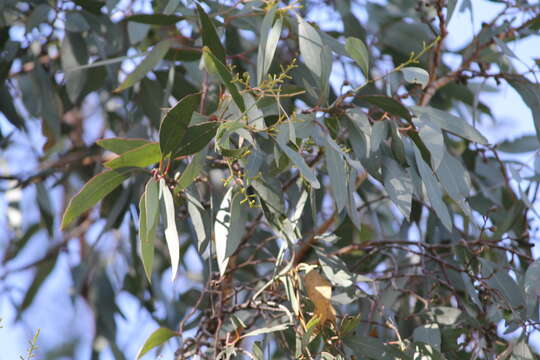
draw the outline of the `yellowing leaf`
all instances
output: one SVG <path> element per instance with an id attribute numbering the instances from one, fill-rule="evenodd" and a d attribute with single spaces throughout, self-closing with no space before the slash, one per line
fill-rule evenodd
<path id="1" fill-rule="evenodd" d="M 330 282 L 322 276 L 315 270 L 311 269 L 304 277 L 304 285 L 308 296 L 315 306 L 315 314 L 320 318 L 319 324 L 324 325 L 329 319 L 335 326 L 336 320 L 336 312 L 331 303 L 332 291 Z"/>

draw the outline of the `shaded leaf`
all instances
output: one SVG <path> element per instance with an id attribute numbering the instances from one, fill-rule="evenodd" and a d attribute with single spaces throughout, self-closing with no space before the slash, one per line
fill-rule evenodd
<path id="1" fill-rule="evenodd" d="M 96 142 L 99 146 L 107 150 L 115 153 L 120 155 L 128 151 L 133 150 L 142 146 L 151 143 L 147 140 L 143 139 L 121 138 L 110 138 L 106 139 L 103 139 Z"/>
<path id="2" fill-rule="evenodd" d="M 515 89 L 530 109 L 533 117 L 537 135 L 538 139 L 540 139 L 540 85 L 530 82 L 527 78 L 521 77 L 516 80 L 508 80 L 509 84 Z"/>
<path id="3" fill-rule="evenodd" d="M 224 48 L 220 40 L 215 26 L 202 7 L 197 3 L 197 9 L 202 28 L 203 45 L 209 48 L 213 54 L 221 64 L 226 64 L 226 53 Z"/>
<path id="4" fill-rule="evenodd" d="M 409 218 L 411 210 L 412 196 L 414 189 L 411 177 L 409 175 L 396 161 L 390 158 L 385 158 L 383 164 L 383 169 L 384 187 L 390 198 L 406 218 Z"/>
<path id="5" fill-rule="evenodd" d="M 189 127 L 187 128 L 184 136 L 181 141 L 180 145 L 173 151 L 173 157 L 189 155 L 200 152 L 215 136 L 220 124 L 219 122 L 203 122 Z"/>
<path id="6" fill-rule="evenodd" d="M 184 17 L 170 14 L 136 14 L 128 16 L 123 20 L 127 21 L 134 22 L 150 25 L 157 25 L 168 26 L 173 25 L 182 20 L 184 20 Z"/>
<path id="7" fill-rule="evenodd" d="M 441 351 L 441 332 L 437 324 L 430 324 L 422 326 L 415 328 L 413 334 L 413 338 L 415 342 L 421 342 L 431 346 L 437 350 L 437 351 Z"/>
<path id="8" fill-rule="evenodd" d="M 186 133 L 193 114 L 200 102 L 200 94 L 192 94 L 184 97 L 172 108 L 166 113 L 161 123 L 159 134 L 159 146 L 163 157 L 167 157 L 182 145 L 182 141 Z"/>
<path id="9" fill-rule="evenodd" d="M 381 95 L 362 96 L 360 100 L 363 100 L 382 109 L 382 110 L 394 115 L 401 117 L 408 120 L 412 119 L 411 115 L 407 108 L 399 102 L 393 98 Z"/>
<path id="10" fill-rule="evenodd" d="M 130 168 L 122 168 L 118 169 L 105 171 L 95 176 L 87 182 L 81 190 L 70 201 L 63 215 L 61 227 L 63 230 L 74 221 L 80 215 L 94 206 L 98 202 L 128 178 L 134 170 Z"/>

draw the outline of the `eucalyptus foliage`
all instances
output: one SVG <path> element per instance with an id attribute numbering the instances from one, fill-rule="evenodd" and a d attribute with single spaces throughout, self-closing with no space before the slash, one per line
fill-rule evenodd
<path id="1" fill-rule="evenodd" d="M 101 358 L 96 344 L 104 338 L 117 359 L 124 359 L 126 350 L 117 344 L 118 293 L 127 291 L 158 324 L 154 333 L 139 347 L 138 358 L 169 343 L 176 349 L 175 358 L 328 359 L 535 359 L 529 339 L 539 326 L 540 262 L 534 262 L 535 207 L 540 177 L 540 88 L 536 81 L 537 65 L 520 74 L 522 62 L 512 50 L 512 43 L 539 35 L 540 7 L 533 1 L 500 1 L 500 12 L 462 49 L 450 50 L 446 44 L 449 24 L 457 11 L 474 11 L 470 0 L 306 1 L 225 1 L 5 0 L 0 5 L 0 110 L 4 120 L 0 143 L 5 150 L 18 146 L 16 137 L 26 135 L 45 141 L 24 150 L 38 162 L 30 171 L 13 165 L 0 179 L 2 193 L 21 191 L 34 197 L 41 216 L 37 223 L 7 221 L 9 240 L 2 250 L 2 279 L 33 268 L 34 276 L 17 309 L 23 315 L 65 251 L 80 250 L 78 264 L 73 264 L 73 296 L 83 298 L 96 315 L 92 358 Z M 531 109 L 538 134 L 492 145 L 476 126 L 499 118 L 482 99 L 483 92 L 499 91 L 499 84 L 513 87 Z M 44 255 L 21 267 L 10 266 L 35 235 L 43 231 L 51 238 Z M 182 292 L 168 296 L 172 283 L 182 284 Z M 527 154 L 508 162 L 508 154 Z M 6 206 L 15 212 L 16 202 Z"/>

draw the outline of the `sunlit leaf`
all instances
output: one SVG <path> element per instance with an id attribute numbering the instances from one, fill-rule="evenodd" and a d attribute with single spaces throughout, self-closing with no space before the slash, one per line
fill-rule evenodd
<path id="1" fill-rule="evenodd" d="M 146 340 L 143 346 L 139 350 L 136 356 L 137 360 L 139 359 L 152 349 L 163 344 L 171 338 L 180 335 L 174 331 L 164 327 L 161 327 L 152 333 Z"/>

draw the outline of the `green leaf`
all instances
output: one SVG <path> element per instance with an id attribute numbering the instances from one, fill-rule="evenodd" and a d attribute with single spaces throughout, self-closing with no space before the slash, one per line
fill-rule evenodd
<path id="1" fill-rule="evenodd" d="M 402 352 L 396 348 L 385 344 L 380 340 L 375 338 L 359 335 L 349 336 L 345 337 L 344 342 L 359 358 L 363 358 L 367 357 L 371 359 L 384 360 L 407 359 L 408 357 Z"/>
<path id="2" fill-rule="evenodd" d="M 428 197 L 432 207 L 444 226 L 450 231 L 452 231 L 452 222 L 450 214 L 446 205 L 443 200 L 443 193 L 440 185 L 428 164 L 423 159 L 419 150 L 414 146 L 414 151 L 417 165 L 420 175 L 426 187 Z"/>
<path id="3" fill-rule="evenodd" d="M 165 217 L 164 221 L 165 225 L 165 236 L 171 260 L 172 272 L 172 280 L 173 282 L 178 271 L 180 256 L 179 236 L 176 224 L 176 216 L 174 202 L 172 195 L 164 179 L 160 179 L 159 185 L 160 197 L 163 202 L 165 210 Z"/>
<path id="4" fill-rule="evenodd" d="M 157 25 L 168 26 L 173 25 L 180 21 L 186 19 L 182 16 L 180 16 L 169 14 L 170 15 L 162 14 L 135 14 L 125 18 L 124 20 L 127 21 L 135 22 L 150 25 Z"/>
<path id="5" fill-rule="evenodd" d="M 173 157 L 189 155 L 200 152 L 215 136 L 220 124 L 220 122 L 211 121 L 213 122 L 204 122 L 188 127 L 179 147 L 176 148 L 173 153 Z"/>
<path id="6" fill-rule="evenodd" d="M 197 3 L 197 9 L 202 28 L 203 45 L 209 48 L 210 50 L 221 64 L 226 64 L 226 53 L 224 48 L 220 40 L 215 26 L 202 7 Z"/>
<path id="7" fill-rule="evenodd" d="M 139 202 L 139 207 L 140 211 L 139 216 L 139 243 L 141 258 L 144 270 L 146 275 L 149 282 L 151 282 L 152 267 L 154 254 L 154 250 L 155 234 L 156 228 L 148 227 L 147 224 L 148 213 L 147 212 L 147 206 L 146 202 L 147 192 L 145 191 L 142 195 Z M 156 212 L 156 217 L 158 215 Z"/>
<path id="8" fill-rule="evenodd" d="M 142 62 L 137 66 L 133 72 L 129 74 L 119 87 L 117 87 L 113 92 L 120 92 L 132 86 L 136 83 L 141 80 L 145 77 L 147 73 L 154 69 L 156 66 L 163 58 L 168 51 L 172 44 L 170 40 L 164 40 L 155 45 Z"/>
<path id="9" fill-rule="evenodd" d="M 174 331 L 164 327 L 160 327 L 149 336 L 146 340 L 144 344 L 139 350 L 136 356 L 137 360 L 139 359 L 152 349 L 163 344 L 163 343 L 167 341 L 171 338 L 180 335 Z"/>
<path id="10" fill-rule="evenodd" d="M 479 258 L 479 260 L 483 266 L 481 270 L 483 276 L 487 279 L 486 281 L 489 286 L 499 290 L 503 297 L 509 304 L 512 308 L 512 310 L 518 310 L 524 311 L 526 306 L 523 292 L 512 277 L 508 273 L 504 268 L 501 268 L 500 264 L 495 264 L 483 258 Z"/>
<path id="11" fill-rule="evenodd" d="M 66 15 L 65 28 L 67 37 L 68 32 L 81 32 L 88 31 L 90 28 L 89 24 L 81 13 L 77 11 L 67 11 L 65 17 Z M 83 43 L 82 45 L 84 45 L 84 41 Z"/>
<path id="12" fill-rule="evenodd" d="M 369 54 L 368 50 L 363 41 L 357 38 L 351 37 L 347 37 L 345 44 L 345 48 L 350 57 L 358 64 L 364 73 L 367 79 L 369 75 Z"/>
<path id="13" fill-rule="evenodd" d="M 110 138 L 106 139 L 103 139 L 96 142 L 98 145 L 106 150 L 113 152 L 120 155 L 131 150 L 133 150 L 142 146 L 150 143 L 149 141 L 144 139 L 126 138 Z"/>
<path id="14" fill-rule="evenodd" d="M 386 157 L 383 163 L 383 171 L 384 187 L 390 198 L 404 216 L 408 219 L 410 215 L 411 210 L 412 196 L 414 189 L 411 177 L 396 161 L 390 158 Z"/>
<path id="15" fill-rule="evenodd" d="M 48 4 L 42 3 L 34 8 L 32 12 L 26 21 L 26 32 L 30 32 L 36 27 L 43 23 L 48 21 L 48 16 L 52 8 Z"/>
<path id="16" fill-rule="evenodd" d="M 278 16 L 274 23 L 277 6 L 273 6 L 271 10 L 266 13 L 262 23 L 257 58 L 257 84 L 260 84 L 266 75 L 269 69 L 273 59 L 281 33 L 283 22 L 282 18 Z"/>
<path id="17" fill-rule="evenodd" d="M 145 187 L 145 204 L 146 220 L 146 224 L 149 230 L 153 229 L 157 226 L 159 211 L 159 182 L 152 177 L 147 183 Z"/>
<path id="18" fill-rule="evenodd" d="M 125 152 L 116 158 L 104 163 L 104 167 L 105 166 L 112 169 L 116 169 L 124 167 L 137 167 L 144 168 L 160 161 L 161 157 L 161 152 L 158 143 L 148 143 L 132 150 Z"/>
<path id="19" fill-rule="evenodd" d="M 182 145 L 182 141 L 186 133 L 193 114 L 200 102 L 200 94 L 193 94 L 184 97 L 171 109 L 167 112 L 162 121 L 159 132 L 159 144 L 162 156 L 167 157 Z"/>
<path id="20" fill-rule="evenodd" d="M 540 85 L 530 82 L 527 78 L 521 77 L 517 80 L 512 80 L 508 81 L 511 86 L 516 90 L 530 109 L 532 114 L 535 126 L 538 139 L 540 139 Z"/>
<path id="21" fill-rule="evenodd" d="M 232 97 L 234 101 L 242 113 L 246 111 L 245 103 L 238 89 L 233 81 L 232 75 L 227 67 L 206 47 L 203 50 L 203 56 L 205 64 L 207 67 L 209 72 L 214 72 L 210 70 L 215 68 L 215 71 L 221 80 L 223 84 L 228 90 Z"/>
<path id="22" fill-rule="evenodd" d="M 540 296 L 540 259 L 538 259 L 529 265 L 525 274 L 524 287 L 525 292 L 532 295 L 536 296 Z"/>
<path id="23" fill-rule="evenodd" d="M 434 171 L 450 197 L 455 201 L 459 203 L 469 195 L 470 191 L 470 181 L 469 174 L 458 159 L 449 154 L 449 152 L 445 150 L 440 166 Z"/>
<path id="24" fill-rule="evenodd" d="M 2 112 L 7 120 L 18 129 L 24 129 L 24 121 L 18 114 L 14 105 L 14 100 L 5 84 L 3 82 L 0 86 L 0 112 Z"/>
<path id="25" fill-rule="evenodd" d="M 427 121 L 431 121 L 446 131 L 464 138 L 484 145 L 488 143 L 487 139 L 477 130 L 461 118 L 440 110 L 434 108 L 428 107 L 412 106 L 411 109 L 415 115 L 419 117 L 425 114 Z"/>
<path id="26" fill-rule="evenodd" d="M 421 342 L 425 344 L 429 345 L 436 349 L 437 351 L 441 351 L 441 332 L 437 324 L 430 324 L 422 326 L 415 328 L 413 334 L 413 338 L 415 342 Z"/>
<path id="27" fill-rule="evenodd" d="M 361 99 L 369 103 L 378 107 L 384 111 L 397 116 L 401 117 L 410 121 L 412 117 L 410 113 L 406 107 L 396 100 L 390 97 L 385 96 L 381 95 L 362 96 Z"/>
<path id="28" fill-rule="evenodd" d="M 371 131 L 371 136 L 370 140 L 371 144 L 371 150 L 370 148 L 371 153 L 377 152 L 381 143 L 387 138 L 388 132 L 388 125 L 386 121 L 382 120 L 380 121 L 376 121 L 373 125 Z"/>
<path id="29" fill-rule="evenodd" d="M 75 219 L 83 213 L 91 208 L 108 194 L 130 177 L 133 170 L 132 168 L 121 168 L 119 169 L 105 171 L 95 176 L 87 182 L 81 190 L 70 201 L 64 213 L 61 226 L 62 229 L 66 229 Z"/>
<path id="30" fill-rule="evenodd" d="M 419 137 L 430 152 L 431 165 L 435 170 L 439 167 L 444 155 L 445 149 L 444 139 L 441 128 L 435 123 L 430 121 L 426 116 L 422 115 L 422 116 L 413 118 L 413 123 L 417 128 Z"/>
<path id="31" fill-rule="evenodd" d="M 192 159 L 188 166 L 185 168 L 177 182 L 177 184 L 174 190 L 175 193 L 184 189 L 188 187 L 194 181 L 196 177 L 200 175 L 205 163 L 207 151 L 203 150 L 196 154 Z"/>
<path id="32" fill-rule="evenodd" d="M 423 89 L 426 87 L 429 81 L 429 73 L 425 70 L 421 68 L 415 67 L 406 67 L 401 69 L 404 79 L 409 83 L 421 85 Z"/>

